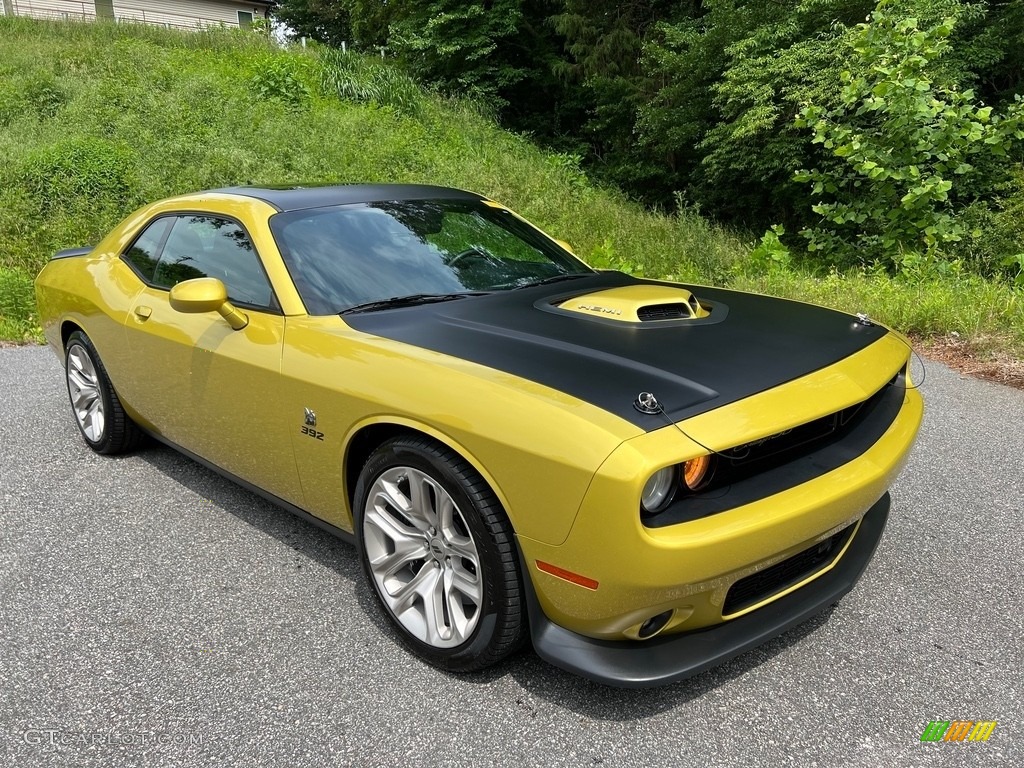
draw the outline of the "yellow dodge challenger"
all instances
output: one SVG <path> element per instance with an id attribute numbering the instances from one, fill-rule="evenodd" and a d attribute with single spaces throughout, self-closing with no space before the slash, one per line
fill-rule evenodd
<path id="1" fill-rule="evenodd" d="M 865 317 L 754 294 L 648 280 L 589 268 L 567 248 L 500 204 L 473 193 L 424 185 L 223 188 L 160 201 L 135 212 L 96 246 L 59 252 L 35 281 L 40 315 L 47 340 L 64 363 L 72 412 L 86 444 L 101 455 L 129 451 L 147 434 L 353 543 L 380 608 L 412 650 L 433 664 L 454 671 L 484 668 L 508 656 L 529 638 L 541 658 L 602 683 L 639 688 L 683 679 L 745 651 L 826 609 L 854 586 L 882 535 L 890 506 L 888 490 L 906 459 L 922 419 L 922 398 L 908 380 L 909 345 L 902 337 Z"/>

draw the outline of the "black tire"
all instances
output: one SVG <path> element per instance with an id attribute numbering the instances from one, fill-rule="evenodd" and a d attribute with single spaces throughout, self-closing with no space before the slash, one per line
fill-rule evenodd
<path id="1" fill-rule="evenodd" d="M 410 435 L 387 440 L 371 455 L 362 469 L 355 489 L 354 522 L 358 553 L 363 571 L 379 607 L 410 649 L 434 665 L 450 671 L 472 671 L 493 665 L 520 648 L 525 637 L 526 625 L 520 569 L 511 524 L 487 483 L 456 453 L 424 436 Z M 408 486 L 410 476 L 427 488 L 435 510 L 445 507 L 443 490 L 454 503 L 449 531 L 429 529 L 421 532 L 416 524 L 430 518 L 410 511 L 402 512 L 397 503 L 382 503 L 383 483 L 393 478 L 394 486 L 413 500 L 416 496 Z M 414 582 L 423 586 L 429 578 L 434 578 L 434 621 L 441 629 L 431 637 L 428 600 L 419 594 L 399 616 L 393 606 L 404 601 L 387 590 L 394 585 L 399 593 Z M 402 566 L 393 577 L 376 576 L 373 569 L 384 570 L 384 559 L 397 556 L 398 542 L 423 548 L 422 557 Z M 378 523 L 382 517 L 403 527 L 389 547 L 387 529 Z M 475 581 L 476 586 L 466 592 L 460 592 L 459 581 Z M 472 630 L 459 631 L 460 619 L 472 623 Z M 478 600 L 472 620 L 465 617 L 467 607 L 472 611 L 474 598 Z M 406 537 L 405 530 L 423 535 L 423 543 L 414 536 Z M 467 597 L 478 585 L 481 591 L 479 598 Z M 476 558 L 463 555 L 471 549 Z M 443 607 L 443 621 L 437 619 Z"/>
<path id="2" fill-rule="evenodd" d="M 113 455 L 130 451 L 137 447 L 141 441 L 143 433 L 125 412 L 96 350 L 88 336 L 83 331 L 75 331 L 69 336 L 65 348 L 65 364 L 67 389 L 76 423 L 85 442 L 94 452 L 105 455 Z M 79 408 L 86 400 L 90 408 Z M 100 419 L 96 421 L 95 412 L 100 413 Z"/>

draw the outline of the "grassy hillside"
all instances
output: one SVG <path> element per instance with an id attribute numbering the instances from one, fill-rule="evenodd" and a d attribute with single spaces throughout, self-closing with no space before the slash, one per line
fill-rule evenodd
<path id="1" fill-rule="evenodd" d="M 452 185 L 480 192 L 506 203 L 552 233 L 573 243 L 580 255 L 596 266 L 623 268 L 643 274 L 752 288 L 862 311 L 924 336 L 950 332 L 1019 354 L 1024 348 L 1024 314 L 1018 290 L 955 274 L 909 282 L 871 274 L 810 274 L 762 251 L 751 256 L 752 238 L 723 231 L 691 211 L 673 217 L 645 211 L 613 192 L 593 186 L 567 157 L 543 152 L 525 139 L 500 130 L 469 103 L 451 103 L 424 92 L 380 61 L 330 52 L 281 51 L 254 34 L 222 31 L 190 33 L 121 25 L 56 23 L 0 18 L 0 339 L 38 339 L 31 286 L 32 277 L 54 250 L 92 243 L 136 206 L 168 195 L 229 184 L 336 181 L 399 181 Z"/>

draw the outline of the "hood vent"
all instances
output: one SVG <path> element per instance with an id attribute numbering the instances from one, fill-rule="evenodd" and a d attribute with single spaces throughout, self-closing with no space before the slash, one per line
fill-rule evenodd
<path id="1" fill-rule="evenodd" d="M 669 303 L 667 304 L 659 304 L 649 305 L 638 308 L 637 313 L 638 319 L 643 322 L 674 319 L 691 318 L 693 313 L 688 303 Z"/>
<path id="2" fill-rule="evenodd" d="M 622 322 L 648 322 L 697 319 L 707 317 L 710 313 L 709 308 L 705 306 L 686 288 L 665 284 L 639 284 L 603 290 L 565 300 L 558 305 L 560 309 Z"/>

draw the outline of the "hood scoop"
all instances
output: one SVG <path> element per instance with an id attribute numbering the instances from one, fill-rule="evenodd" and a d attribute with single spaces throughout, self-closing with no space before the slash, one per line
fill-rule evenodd
<path id="1" fill-rule="evenodd" d="M 703 305 L 688 289 L 667 285 L 645 284 L 616 287 L 578 296 L 562 301 L 555 306 L 562 310 L 610 320 L 635 323 L 688 320 L 708 317 L 712 311 L 710 305 Z"/>

